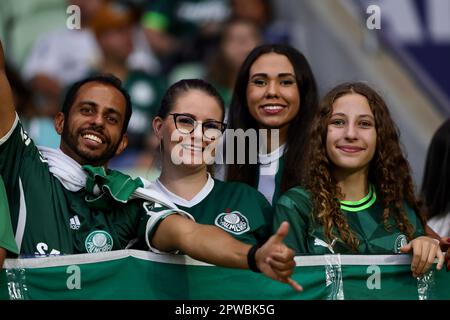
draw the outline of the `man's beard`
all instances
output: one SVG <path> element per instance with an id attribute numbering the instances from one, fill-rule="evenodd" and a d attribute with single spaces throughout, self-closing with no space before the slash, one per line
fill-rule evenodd
<path id="1" fill-rule="evenodd" d="M 82 165 L 86 164 L 91 165 L 103 165 L 115 156 L 117 150 L 120 144 L 120 140 L 115 144 L 111 144 L 110 140 L 105 141 L 107 148 L 100 154 L 96 154 L 91 151 L 85 151 L 80 149 L 78 141 L 78 138 L 82 136 L 82 132 L 88 130 L 91 132 L 102 132 L 94 127 L 91 127 L 77 130 L 74 134 L 70 129 L 65 122 L 61 138 L 64 142 L 82 161 Z"/>

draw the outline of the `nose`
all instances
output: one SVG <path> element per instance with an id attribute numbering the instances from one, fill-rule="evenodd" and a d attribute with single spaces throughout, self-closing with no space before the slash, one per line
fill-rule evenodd
<path id="1" fill-rule="evenodd" d="M 191 135 L 191 137 L 194 142 L 201 143 L 203 138 L 203 132 L 202 123 L 200 122 L 198 122 L 197 125 Z"/>
<path id="2" fill-rule="evenodd" d="M 91 125 L 93 125 L 103 127 L 104 125 L 105 119 L 102 113 L 98 112 L 96 112 L 91 116 L 90 121 Z"/>
<path id="3" fill-rule="evenodd" d="M 346 126 L 345 137 L 348 140 L 356 140 L 358 135 L 357 134 L 357 129 L 355 125 L 351 123 Z"/>
<path id="4" fill-rule="evenodd" d="M 278 83 L 275 81 L 269 81 L 266 92 L 266 97 L 270 98 L 271 97 L 278 97 Z"/>

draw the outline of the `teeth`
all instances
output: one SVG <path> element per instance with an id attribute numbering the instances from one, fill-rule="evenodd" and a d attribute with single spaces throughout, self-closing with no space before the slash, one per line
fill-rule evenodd
<path id="1" fill-rule="evenodd" d="M 98 137 L 94 135 L 90 134 L 86 134 L 88 135 L 84 135 L 83 138 L 84 138 L 97 142 L 101 144 L 102 142 L 102 140 Z"/>
<path id="2" fill-rule="evenodd" d="M 279 110 L 283 108 L 284 107 L 278 106 L 265 106 L 262 108 L 269 110 Z"/>

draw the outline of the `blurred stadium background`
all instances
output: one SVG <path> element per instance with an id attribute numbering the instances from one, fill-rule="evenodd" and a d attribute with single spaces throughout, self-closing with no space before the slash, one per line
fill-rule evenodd
<path id="1" fill-rule="evenodd" d="M 238 2 L 250 4 L 250 14 L 241 16 L 251 20 L 260 30 L 262 41 L 276 41 L 290 43 L 305 54 L 311 64 L 319 85 L 321 95 L 340 82 L 357 80 L 366 81 L 378 90 L 386 100 L 401 132 L 401 138 L 413 171 L 416 184 L 420 186 L 428 144 L 435 130 L 450 114 L 450 0 L 274 0 L 270 1 L 236 0 L 187 0 L 184 13 L 192 16 L 215 17 L 220 23 L 208 31 L 215 37 L 200 37 L 194 32 L 191 39 L 185 35 L 178 46 L 166 56 L 164 49 L 153 43 L 146 30 L 153 27 L 164 31 L 160 19 L 155 19 L 154 9 L 162 1 L 154 0 L 129 0 L 125 1 L 108 1 L 111 6 L 121 5 L 132 9 L 135 33 L 134 48 L 141 48 L 132 63 L 128 60 L 128 67 L 138 66 L 141 71 L 146 73 L 146 81 L 155 89 L 157 80 L 164 78 L 165 83 L 157 88 L 161 93 L 170 83 L 183 76 L 206 76 L 211 61 L 219 49 L 219 35 L 227 18 L 237 14 Z M 33 78 L 26 66 L 33 51 L 41 39 L 56 30 L 67 28 L 66 23 L 70 15 L 66 11 L 69 4 L 78 4 L 84 1 L 50 0 L 1 0 L 0 5 L 0 34 L 6 53 L 8 65 L 17 77 L 14 84 L 23 115 L 28 119 L 28 131 L 41 144 L 55 145 L 58 141 L 48 133 L 52 110 L 46 107 L 50 100 L 41 85 L 45 82 L 33 83 Z M 136 143 L 132 151 L 113 164 L 131 173 L 147 175 L 151 179 L 157 175 L 156 149 L 148 128 L 153 111 L 143 112 L 135 124 L 142 131 L 136 137 L 147 142 Z M 104 11 L 93 18 L 95 27 L 90 26 L 96 34 L 112 23 L 111 28 L 121 25 L 122 15 Z M 129 89 L 135 91 L 134 103 L 144 102 L 142 110 L 146 109 L 145 98 L 154 97 L 153 109 L 158 108 L 158 95 L 148 89 L 140 82 Z M 381 29 L 370 30 L 365 23 L 372 13 L 366 10 L 371 5 L 377 5 L 381 10 Z M 268 10 L 262 22 L 253 16 L 262 6 Z M 47 56 L 52 56 L 45 54 L 38 55 L 37 65 L 45 65 Z M 70 71 L 70 65 L 56 70 L 61 75 Z M 162 0 L 173 6 L 184 1 Z M 178 37 L 177 30 L 172 29 L 172 37 Z M 81 47 L 73 53 L 80 54 L 85 50 Z M 90 65 L 89 71 L 102 69 Z M 143 31 L 147 37 L 138 38 Z M 188 51 L 183 56 L 180 50 Z M 61 87 L 68 85 L 62 82 Z"/>

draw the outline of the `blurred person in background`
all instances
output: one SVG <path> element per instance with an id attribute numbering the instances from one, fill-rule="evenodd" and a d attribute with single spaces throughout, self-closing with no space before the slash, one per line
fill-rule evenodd
<path id="1" fill-rule="evenodd" d="M 163 66 L 163 71 L 166 72 L 170 70 L 177 64 L 188 61 L 202 61 L 209 51 L 211 47 L 215 47 L 217 43 L 217 39 L 223 24 L 229 16 L 230 12 L 228 0 L 154 0 L 148 2 L 148 6 L 142 17 L 142 24 L 145 29 L 147 37 L 151 47 L 160 59 Z"/>
<path id="2" fill-rule="evenodd" d="M 260 45 L 262 40 L 261 33 L 257 26 L 252 21 L 236 18 L 232 18 L 225 23 L 220 34 L 219 42 L 214 50 L 211 51 L 211 55 L 203 62 L 184 63 L 177 66 L 173 69 L 169 76 L 169 82 L 173 83 L 182 79 L 191 78 L 200 78 L 205 79 L 211 83 L 220 93 L 225 103 L 226 112 L 229 106 L 234 85 L 239 69 L 246 57 L 254 47 Z"/>
<path id="3" fill-rule="evenodd" d="M 448 237 L 450 234 L 450 119 L 447 119 L 438 129 L 435 133 L 432 139 L 428 150 L 424 172 L 424 176 L 421 190 L 423 199 L 428 209 L 428 225 L 442 237 L 445 237 L 448 244 Z"/>
<path id="4" fill-rule="evenodd" d="M 94 34 L 91 28 L 92 21 L 97 12 L 106 3 L 119 1 L 97 0 L 70 0 L 67 5 L 74 5 L 80 7 L 80 29 L 69 29 L 65 24 L 59 28 L 41 36 L 37 39 L 25 62 L 22 72 L 23 78 L 31 83 L 31 87 L 35 94 L 35 106 L 41 109 L 41 113 L 51 118 L 58 112 L 64 88 L 88 75 L 91 69 L 98 67 L 101 60 L 101 52 Z M 133 66 L 138 66 L 148 71 L 157 71 L 159 67 L 150 50 L 143 34 L 138 46 L 130 56 L 128 63 Z M 147 57 L 146 61 L 141 57 Z"/>
<path id="5" fill-rule="evenodd" d="M 9 64 L 5 64 L 5 72 L 10 82 L 12 92 L 15 105 L 18 113 L 22 118 L 24 127 L 37 145 L 49 147 L 57 147 L 59 144 L 59 137 L 55 131 L 54 128 L 53 120 L 47 116 L 47 114 L 43 113 L 41 109 L 35 107 L 34 94 L 30 87 L 30 85 L 23 80 L 19 72 L 13 68 Z"/>
<path id="6" fill-rule="evenodd" d="M 289 44 L 291 39 L 291 28 L 287 22 L 276 19 L 276 13 L 274 10 L 274 6 L 271 0 L 230 0 L 231 16 L 238 19 L 243 19 L 251 21 L 260 29 L 264 43 L 276 43 Z"/>
<path id="7" fill-rule="evenodd" d="M 88 74 L 90 68 L 98 63 L 99 53 L 98 46 L 89 26 L 94 15 L 101 6 L 105 0 L 70 0 L 67 5 L 75 5 L 80 8 L 81 16 L 81 29 L 69 29 L 66 25 L 49 33 L 44 34 L 37 39 L 32 49 L 25 62 L 23 70 L 23 76 L 25 80 L 30 82 L 32 90 L 35 92 L 35 106 L 40 109 L 42 114 L 46 114 L 49 118 L 53 118 L 59 110 L 62 91 L 64 87 L 82 78 Z"/>
<path id="8" fill-rule="evenodd" d="M 131 98 L 133 111 L 128 128 L 128 146 L 125 152 L 111 162 L 111 167 L 123 170 L 136 169 L 138 165 L 148 171 L 150 166 L 154 163 L 153 159 L 156 154 L 157 145 L 153 144 L 151 125 L 151 121 L 158 109 L 159 103 L 166 88 L 166 81 L 162 74 L 150 74 L 141 69 L 130 67 L 127 61 L 133 51 L 134 45 L 132 32 L 137 20 L 131 7 L 125 4 L 117 3 L 105 3 L 94 16 L 91 23 L 91 27 L 96 37 L 101 53 L 101 59 L 98 68 L 93 69 L 90 73 L 112 74 L 120 79 Z"/>
<path id="9" fill-rule="evenodd" d="M 238 72 L 247 55 L 257 46 L 261 44 L 262 40 L 261 33 L 257 26 L 249 20 L 239 19 L 232 19 L 226 23 L 222 32 L 218 49 L 209 63 L 206 78 L 209 81 L 219 90 L 225 102 L 225 106 L 227 111 L 231 101 L 231 97 L 235 82 Z"/>

